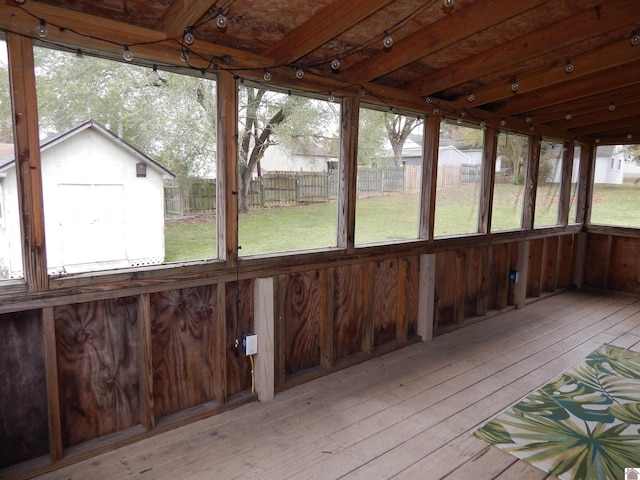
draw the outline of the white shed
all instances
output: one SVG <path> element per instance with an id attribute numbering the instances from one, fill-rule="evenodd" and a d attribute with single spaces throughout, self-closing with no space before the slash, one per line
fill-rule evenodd
<path id="1" fill-rule="evenodd" d="M 164 259 L 164 179 L 174 178 L 173 174 L 97 122 L 91 120 L 41 143 L 41 158 L 48 270 L 52 275 L 162 263 Z M 9 270 L 11 276 L 22 276 L 22 261 L 19 250 L 20 239 L 15 157 L 0 159 L 0 215 L 3 220 L 0 224 L 0 265 Z"/>

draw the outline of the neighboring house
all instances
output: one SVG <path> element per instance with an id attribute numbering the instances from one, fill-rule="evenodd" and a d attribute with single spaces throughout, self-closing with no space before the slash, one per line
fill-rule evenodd
<path id="1" fill-rule="evenodd" d="M 164 203 L 163 179 L 175 178 L 173 174 L 95 121 L 87 121 L 77 127 L 41 142 L 42 181 L 48 268 L 50 275 L 160 263 L 164 261 Z M 22 261 L 19 246 L 21 242 L 15 162 L 14 154 L 0 160 L 0 266 L 9 270 L 11 276 L 22 276 Z"/>
<path id="2" fill-rule="evenodd" d="M 318 139 L 307 139 L 303 137 L 298 137 L 298 142 L 293 152 L 277 143 L 266 149 L 264 157 L 260 160 L 260 174 L 269 172 L 282 171 L 326 172 L 337 165 L 339 157 L 339 139 L 326 137 Z"/>

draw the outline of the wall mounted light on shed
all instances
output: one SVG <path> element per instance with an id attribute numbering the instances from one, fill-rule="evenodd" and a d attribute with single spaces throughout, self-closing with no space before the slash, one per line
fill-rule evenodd
<path id="1" fill-rule="evenodd" d="M 146 163 L 142 162 L 138 162 L 136 165 L 136 176 L 139 177 L 146 177 L 147 166 Z"/>

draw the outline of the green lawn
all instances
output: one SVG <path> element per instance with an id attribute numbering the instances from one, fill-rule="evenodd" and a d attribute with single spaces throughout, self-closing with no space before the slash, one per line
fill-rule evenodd
<path id="1" fill-rule="evenodd" d="M 336 247 L 337 210 L 335 201 L 298 206 L 261 209 L 239 216 L 240 256 L 331 247 Z M 358 199 L 356 207 L 356 244 L 376 243 L 418 238 L 418 193 Z M 165 260 L 169 262 L 216 258 L 216 221 L 205 219 L 172 224 L 165 226 Z M 475 232 L 479 188 L 476 184 L 466 186 L 438 189 L 435 226 L 436 237 Z M 640 227 L 638 208 L 640 204 L 640 189 L 631 183 L 617 186 L 598 186 L 594 189 L 592 222 L 612 225 Z M 522 209 L 522 186 L 509 184 L 495 184 L 492 231 L 518 228 Z M 554 185 L 543 185 L 537 191 L 536 226 L 553 225 L 557 216 L 558 192 Z"/>

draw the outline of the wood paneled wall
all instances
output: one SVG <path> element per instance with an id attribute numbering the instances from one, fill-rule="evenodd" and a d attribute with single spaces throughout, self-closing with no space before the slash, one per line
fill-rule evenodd
<path id="1" fill-rule="evenodd" d="M 611 234 L 589 233 L 587 239 L 587 248 L 584 272 L 584 282 L 585 286 L 603 289 L 608 289 L 633 294 L 640 294 L 640 238 L 636 236 L 629 236 L 622 234 Z"/>
<path id="2" fill-rule="evenodd" d="M 100 452 L 252 400 L 251 363 L 234 341 L 254 329 L 254 277 L 241 280 L 146 293 L 65 304 L 0 316 L 0 366 L 3 377 L 0 386 L 0 410 L 3 434 L 0 439 L 0 467 L 6 467 L 40 457 L 40 471 Z M 518 305 L 518 292 L 508 274 L 523 264 L 522 252 L 528 252 L 525 293 L 531 299 L 571 286 L 576 235 L 567 234 L 482 245 L 468 243 L 441 249 L 432 255 L 436 281 L 420 284 L 421 253 L 363 257 L 332 265 L 295 268 L 273 275 L 274 386 L 277 391 L 420 340 L 418 318 L 428 318 L 436 335 Z M 586 283 L 606 284 L 637 292 L 638 259 L 632 256 L 640 240 L 596 235 L 589 237 L 588 256 L 600 257 L 586 265 Z M 602 269 L 604 254 L 616 275 Z M 428 312 L 421 315 L 419 305 Z"/>

